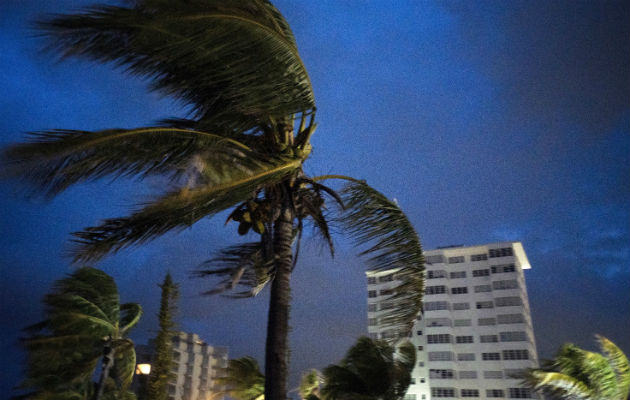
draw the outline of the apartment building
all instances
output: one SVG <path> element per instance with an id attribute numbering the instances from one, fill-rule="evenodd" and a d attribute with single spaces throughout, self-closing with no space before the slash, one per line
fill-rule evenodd
<path id="1" fill-rule="evenodd" d="M 228 360 L 228 348 L 209 345 L 196 334 L 180 332 L 172 337 L 173 349 L 173 358 L 174 364 L 172 369 L 173 375 L 168 387 L 170 400 L 220 400 L 225 397 L 221 394 L 216 394 L 221 388 L 215 381 L 216 377 L 220 376 L 222 369 L 227 368 Z M 136 348 L 138 364 L 151 364 L 154 356 L 154 347 L 152 342 L 145 346 L 140 345 Z M 136 372 L 141 374 L 140 366 Z M 144 379 L 136 379 L 138 383 Z"/>
<path id="2" fill-rule="evenodd" d="M 515 376 L 524 369 L 537 366 L 537 354 L 524 275 L 524 271 L 531 268 L 521 242 L 505 242 L 474 246 L 452 246 L 425 251 L 426 269 L 426 282 L 424 302 L 424 314 L 418 316 L 410 339 L 417 349 L 416 367 L 412 373 L 412 382 L 406 394 L 406 400 L 423 400 L 448 398 L 505 399 L 536 398 L 535 394 L 520 386 L 520 379 Z M 379 325 L 380 318 L 391 306 L 392 288 L 396 286 L 396 269 L 381 272 L 368 271 L 368 332 L 373 339 L 389 339 L 397 334 Z"/>

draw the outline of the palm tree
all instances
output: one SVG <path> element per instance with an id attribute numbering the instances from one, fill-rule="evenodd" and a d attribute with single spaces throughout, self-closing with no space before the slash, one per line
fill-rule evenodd
<path id="1" fill-rule="evenodd" d="M 224 387 L 220 394 L 225 394 L 237 400 L 264 400 L 264 389 L 265 379 L 259 368 L 257 361 L 251 357 L 243 357 L 229 360 L 228 366 L 223 373 L 223 376 L 216 379 L 216 383 Z"/>
<path id="2" fill-rule="evenodd" d="M 142 178 L 155 175 L 169 178 L 173 187 L 126 217 L 107 219 L 100 225 L 75 233 L 74 262 L 93 261 L 131 245 L 144 243 L 172 230 L 180 230 L 229 208 L 234 208 L 228 220 L 236 221 L 241 235 L 253 230 L 260 237 L 254 242 L 233 246 L 218 253 L 199 274 L 224 276 L 223 284 L 217 290 L 247 286 L 236 297 L 256 295 L 267 282 L 271 284 L 265 363 L 265 394 L 268 400 L 285 400 L 287 389 L 288 327 L 291 272 L 295 264 L 304 223 L 313 223 L 333 250 L 328 220 L 331 212 L 339 211 L 340 217 L 334 219 L 354 237 L 358 245 L 363 245 L 370 269 L 398 268 L 399 285 L 391 300 L 397 303 L 386 322 L 404 338 L 421 306 L 423 287 L 423 259 L 418 235 L 397 205 L 362 181 L 338 175 L 308 177 L 302 167 L 311 152 L 310 137 L 316 130 L 314 93 L 290 27 L 277 9 L 266 0 L 187 0 L 136 0 L 130 8 L 106 5 L 95 6 L 80 14 L 58 16 L 39 25 L 51 39 L 50 47 L 65 57 L 75 56 L 125 66 L 131 73 L 152 79 L 152 89 L 181 100 L 192 110 L 191 119 L 168 119 L 153 127 L 96 131 L 56 130 L 32 133 L 31 141 L 8 148 L 3 154 L 6 174 L 20 178 L 37 192 L 53 197 L 75 183 L 109 176 Z M 321 182 L 337 178 L 347 182 L 339 195 Z"/>
<path id="3" fill-rule="evenodd" d="M 383 341 L 375 341 L 366 337 L 361 337 L 354 346 L 350 348 L 346 356 L 339 365 L 330 365 L 323 370 L 324 384 L 321 390 L 323 400 L 349 399 L 354 400 L 397 400 L 403 398 L 411 381 L 411 375 L 415 362 L 415 348 L 411 343 L 405 342 L 393 347 Z"/>
<path id="4" fill-rule="evenodd" d="M 564 344 L 554 359 L 545 363 L 542 368 L 529 369 L 525 376 L 524 385 L 535 390 L 565 399 L 574 400 L 597 400 L 601 399 L 614 400 L 627 400 L 630 390 L 630 367 L 627 357 L 614 343 L 602 336 L 596 335 L 602 354 L 584 350 L 571 343 Z"/>
<path id="5" fill-rule="evenodd" d="M 57 282 L 53 291 L 44 298 L 47 319 L 27 329 L 31 335 L 23 341 L 28 352 L 27 377 L 21 387 L 34 391 L 24 397 L 31 399 L 49 399 L 68 398 L 87 399 L 91 394 L 95 400 L 101 399 L 107 385 L 116 393 L 124 397 L 133 376 L 135 367 L 135 353 L 133 342 L 126 337 L 130 329 L 137 324 L 142 312 L 140 306 L 134 303 L 120 304 L 117 287 L 113 279 L 102 271 L 92 268 L 81 268 L 66 278 Z M 100 360 L 103 360 L 100 375 L 95 390 L 91 381 Z"/>
<path id="6" fill-rule="evenodd" d="M 302 375 L 298 389 L 298 394 L 302 400 L 320 400 L 320 387 L 322 380 L 321 374 L 317 369 L 312 369 L 306 373 Z"/>

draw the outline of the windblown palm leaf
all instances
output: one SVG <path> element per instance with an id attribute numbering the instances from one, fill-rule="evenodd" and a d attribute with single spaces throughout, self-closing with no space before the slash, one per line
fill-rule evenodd
<path id="1" fill-rule="evenodd" d="M 348 352 L 346 356 L 339 365 L 331 365 L 324 369 L 324 385 L 322 389 L 322 398 L 326 400 L 339 400 L 343 399 L 364 400 L 396 400 L 403 397 L 411 381 L 411 375 L 415 362 L 415 350 L 412 344 L 406 342 L 395 348 L 382 341 L 375 341 L 363 336 Z"/>
<path id="2" fill-rule="evenodd" d="M 112 62 L 128 68 L 131 72 L 151 79 L 155 90 L 174 96 L 193 106 L 196 116 L 212 129 L 243 132 L 257 127 L 270 119 L 280 120 L 289 115 L 314 110 L 314 100 L 310 80 L 299 56 L 294 38 L 288 25 L 282 16 L 268 1 L 262 0 L 194 0 L 183 2 L 160 0 L 137 1 L 134 8 L 107 6 L 92 7 L 82 14 L 63 16 L 40 23 L 40 27 L 51 39 L 51 48 L 66 56 L 81 56 L 103 62 Z"/>
<path id="3" fill-rule="evenodd" d="M 302 375 L 300 380 L 300 384 L 298 390 L 299 397 L 303 400 L 319 400 L 320 396 L 320 387 L 322 380 L 320 372 L 314 369 L 313 369 Z"/>
<path id="4" fill-rule="evenodd" d="M 598 335 L 597 338 L 604 355 L 584 350 L 572 344 L 564 344 L 554 359 L 546 362 L 542 368 L 528 370 L 524 377 L 523 383 L 532 389 L 570 400 L 596 400 L 600 399 L 621 400 L 626 400 L 629 393 L 630 371 L 627 358 L 611 341 Z"/>
<path id="5" fill-rule="evenodd" d="M 152 174 L 168 175 L 188 179 L 188 186 L 203 183 L 221 183 L 233 176 L 232 168 L 245 171 L 253 171 L 265 164 L 250 147 L 236 140 L 218 134 L 177 128 L 148 127 L 128 130 L 119 129 L 94 132 L 59 130 L 32 133 L 28 142 L 10 147 L 4 151 L 5 174 L 19 176 L 23 181 L 50 196 L 58 194 L 73 184 L 83 181 L 108 176 L 146 176 Z"/>
<path id="6" fill-rule="evenodd" d="M 54 393 L 72 396 L 90 389 L 92 377 L 102 355 L 106 339 L 111 337 L 111 346 L 116 356 L 112 375 L 117 383 L 117 390 L 124 392 L 131 382 L 135 365 L 135 353 L 132 341 L 124 337 L 129 330 L 138 323 L 141 313 L 140 305 L 134 304 L 119 305 L 118 291 L 113 279 L 103 272 L 92 268 L 81 268 L 67 278 L 59 281 L 52 292 L 44 298 L 48 319 L 30 328 L 31 335 L 24 340 L 28 355 L 28 363 L 27 378 L 21 387 L 35 390 L 31 398 L 54 399 Z"/>
<path id="7" fill-rule="evenodd" d="M 225 388 L 222 392 L 237 400 L 262 400 L 264 397 L 264 384 L 265 380 L 263 375 L 260 371 L 257 361 L 251 357 L 241 357 L 243 358 L 229 360 L 227 368 L 222 373 L 222 377 L 216 379 L 217 384 L 225 386 Z"/>
<path id="8" fill-rule="evenodd" d="M 353 180 L 344 187 L 341 193 L 346 210 L 340 220 L 343 226 L 352 236 L 358 246 L 369 246 L 359 254 L 368 257 L 368 267 L 372 270 L 396 269 L 396 279 L 398 284 L 394 289 L 394 293 L 388 300 L 394 304 L 394 308 L 383 318 L 383 324 L 398 333 L 394 339 L 407 337 L 417 315 L 421 311 L 424 288 L 424 259 L 419 238 L 413 227 L 398 205 L 362 181 Z"/>

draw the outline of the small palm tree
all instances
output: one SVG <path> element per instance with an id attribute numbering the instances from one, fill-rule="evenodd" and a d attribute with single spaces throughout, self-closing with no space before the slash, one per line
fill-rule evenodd
<path id="1" fill-rule="evenodd" d="M 139 305 L 134 303 L 120 304 L 118 291 L 114 280 L 102 271 L 91 268 L 81 268 L 68 277 L 57 282 L 52 292 L 44 298 L 47 319 L 27 329 L 31 336 L 23 340 L 28 353 L 27 376 L 21 388 L 34 391 L 24 397 L 31 399 L 55 399 L 66 398 L 87 399 L 91 397 L 97 400 L 101 399 L 107 385 L 112 390 L 107 396 L 126 396 L 126 390 L 131 382 L 135 368 L 135 353 L 133 342 L 126 337 L 130 329 L 138 323 L 142 312 Z M 100 359 L 103 364 L 95 390 L 92 379 Z"/>
<path id="2" fill-rule="evenodd" d="M 320 400 L 320 388 L 322 381 L 321 373 L 317 369 L 313 369 L 302 375 L 298 389 L 298 394 L 302 400 Z"/>
<path id="3" fill-rule="evenodd" d="M 372 340 L 363 336 L 348 352 L 346 356 L 339 365 L 331 365 L 323 370 L 324 384 L 321 390 L 323 400 L 345 400 L 349 399 L 362 400 L 397 400 L 403 398 L 411 381 L 411 375 L 415 362 L 415 347 L 407 341 L 394 348 L 385 342 Z"/>
<path id="4" fill-rule="evenodd" d="M 243 357 L 229 360 L 227 368 L 222 373 L 223 376 L 216 379 L 216 383 L 224 387 L 221 393 L 229 396 L 237 400 L 260 400 L 264 399 L 264 387 L 265 379 L 259 368 L 257 361 L 251 357 Z"/>
<path id="5" fill-rule="evenodd" d="M 414 229 L 396 204 L 361 180 L 337 175 L 309 177 L 302 168 L 312 149 L 310 140 L 316 128 L 314 91 L 290 28 L 280 12 L 266 0 L 231 1 L 221 0 L 136 0 L 130 8 L 107 5 L 95 6 L 77 15 L 61 15 L 40 25 L 51 38 L 51 48 L 66 57 L 77 56 L 127 67 L 132 73 L 151 79 L 153 89 L 181 100 L 191 111 L 191 119 L 167 119 L 156 125 L 135 129 L 112 129 L 94 132 L 63 129 L 33 133 L 30 142 L 13 146 L 4 151 L 5 172 L 21 178 L 38 192 L 53 196 L 74 184 L 103 177 L 137 177 L 158 176 L 170 178 L 171 189 L 149 201 L 126 217 L 107 219 L 100 225 L 75 234 L 75 262 L 95 261 L 128 246 L 144 243 L 172 230 L 181 230 L 227 209 L 232 210 L 228 221 L 236 221 L 240 235 L 253 231 L 258 235 L 256 241 L 226 248 L 206 264 L 200 275 L 217 275 L 225 279 L 219 289 L 246 288 L 236 293 L 237 297 L 256 295 L 267 282 L 271 286 L 265 361 L 266 399 L 285 400 L 287 391 L 290 279 L 297 257 L 304 224 L 313 223 L 333 251 L 328 214 L 339 211 L 333 217 L 360 245 L 369 244 L 362 254 L 369 256 L 368 266 L 373 269 L 398 268 L 398 286 L 391 300 L 395 306 L 383 321 L 405 338 L 421 308 L 424 269 L 420 242 Z M 335 178 L 347 183 L 339 194 L 322 183 Z"/>
<path id="6" fill-rule="evenodd" d="M 549 361 L 541 368 L 528 370 L 525 376 L 524 385 L 538 391 L 569 400 L 627 400 L 630 390 L 630 367 L 627 357 L 614 343 L 602 336 L 596 335 L 602 354 L 584 350 L 571 343 L 563 345 L 554 359 Z"/>

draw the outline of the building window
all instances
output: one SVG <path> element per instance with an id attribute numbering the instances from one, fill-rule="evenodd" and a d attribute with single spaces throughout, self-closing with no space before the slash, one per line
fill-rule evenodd
<path id="1" fill-rule="evenodd" d="M 466 302 L 462 302 L 460 303 L 453 303 L 453 310 L 466 310 L 470 309 L 470 304 Z"/>
<path id="2" fill-rule="evenodd" d="M 368 312 L 376 312 L 377 310 L 377 304 L 375 303 L 369 303 L 368 306 Z"/>
<path id="3" fill-rule="evenodd" d="M 507 332 L 500 332 L 500 338 L 501 342 L 509 342 L 528 341 L 527 333 L 523 331 L 511 331 Z"/>
<path id="4" fill-rule="evenodd" d="M 454 287 L 456 288 L 452 288 L 451 291 L 452 294 L 464 294 L 468 293 L 467 287 Z"/>
<path id="5" fill-rule="evenodd" d="M 482 360 L 487 361 L 493 361 L 500 360 L 500 353 L 496 352 L 491 352 L 487 353 L 482 353 Z"/>
<path id="6" fill-rule="evenodd" d="M 426 327 L 443 327 L 448 326 L 449 328 L 452 324 L 450 319 L 448 318 L 428 318 L 430 319 L 426 319 Z"/>
<path id="7" fill-rule="evenodd" d="M 378 319 L 376 318 L 369 318 L 368 321 L 368 325 L 370 326 L 374 326 L 378 324 Z"/>
<path id="8" fill-rule="evenodd" d="M 431 397 L 434 398 L 443 398 L 456 397 L 454 388 L 449 388 L 433 387 L 435 388 L 431 388 Z"/>
<path id="9" fill-rule="evenodd" d="M 487 389 L 486 392 L 486 397 L 489 398 L 501 398 L 505 397 L 504 392 L 503 390 L 497 389 Z"/>
<path id="10" fill-rule="evenodd" d="M 417 346 L 418 351 L 423 351 L 423 347 L 424 346 L 421 345 Z"/>
<path id="11" fill-rule="evenodd" d="M 492 287 L 489 285 L 476 285 L 478 286 L 474 286 L 474 291 L 475 293 L 486 292 L 490 292 L 492 291 Z"/>
<path id="12" fill-rule="evenodd" d="M 466 278 L 466 271 L 459 271 L 455 272 L 451 272 L 449 276 L 451 280 L 452 279 Z"/>
<path id="13" fill-rule="evenodd" d="M 505 378 L 508 379 L 522 379 L 526 371 L 525 369 L 504 369 Z"/>
<path id="14" fill-rule="evenodd" d="M 487 254 L 483 253 L 481 254 L 471 255 L 471 260 L 472 262 L 479 261 L 484 261 L 488 259 L 488 258 Z"/>
<path id="15" fill-rule="evenodd" d="M 497 316 L 497 322 L 500 324 L 507 324 L 522 323 L 526 322 L 522 314 L 501 314 Z"/>
<path id="16" fill-rule="evenodd" d="M 465 257 L 463 256 L 457 256 L 455 257 L 449 257 L 448 259 L 448 263 L 451 264 L 461 263 L 465 262 Z"/>
<path id="17" fill-rule="evenodd" d="M 490 274 L 489 269 L 479 269 L 477 270 L 473 270 L 473 277 L 478 277 L 489 276 Z"/>
<path id="18" fill-rule="evenodd" d="M 427 286 L 425 289 L 425 294 L 428 295 L 441 294 L 445 294 L 446 292 L 446 286 L 442 285 L 439 285 L 435 286 Z"/>
<path id="19" fill-rule="evenodd" d="M 460 361 L 475 361 L 475 354 L 473 353 L 458 353 L 457 356 L 457 360 Z"/>
<path id="20" fill-rule="evenodd" d="M 450 369 L 429 369 L 430 379 L 454 379 L 454 371 Z"/>
<path id="21" fill-rule="evenodd" d="M 420 330 L 418 330 L 417 333 L 417 335 L 420 335 L 418 336 L 422 335 L 422 331 Z"/>
<path id="22" fill-rule="evenodd" d="M 372 290 L 368 291 L 368 296 L 369 298 L 373 298 L 377 296 L 377 291 L 375 290 Z"/>
<path id="23" fill-rule="evenodd" d="M 429 255 L 431 256 L 426 256 L 425 259 L 426 263 L 429 264 L 443 263 L 444 261 L 444 256 L 442 255 Z"/>
<path id="24" fill-rule="evenodd" d="M 502 379 L 503 377 L 503 372 L 501 371 L 484 371 L 483 376 L 484 374 L 484 379 Z"/>
<path id="25" fill-rule="evenodd" d="M 481 318 L 479 319 L 478 320 L 478 325 L 481 326 L 496 325 L 496 321 L 495 318 Z"/>
<path id="26" fill-rule="evenodd" d="M 377 282 L 376 277 L 368 277 L 367 279 L 367 283 L 370 284 L 376 284 Z"/>
<path id="27" fill-rule="evenodd" d="M 461 389 L 460 392 L 461 397 L 479 397 L 479 391 L 476 389 Z"/>
<path id="28" fill-rule="evenodd" d="M 495 304 L 497 307 L 514 306 L 520 306 L 522 305 L 522 301 L 520 297 L 516 296 L 511 296 L 509 297 L 501 297 L 495 298 Z"/>
<path id="29" fill-rule="evenodd" d="M 513 249 L 510 247 L 506 248 L 492 249 L 489 250 L 489 258 L 505 257 L 512 256 L 513 256 Z"/>
<path id="30" fill-rule="evenodd" d="M 483 343 L 494 343 L 498 342 L 498 338 L 497 335 L 480 335 L 480 342 Z"/>
<path id="31" fill-rule="evenodd" d="M 477 302 L 476 304 L 476 308 L 479 309 L 489 309 L 494 308 L 494 304 L 493 301 L 483 301 L 481 302 Z"/>
<path id="32" fill-rule="evenodd" d="M 494 281 L 492 285 L 494 290 L 496 290 L 515 289 L 519 287 L 518 284 L 517 280 L 503 280 L 499 281 Z"/>
<path id="33" fill-rule="evenodd" d="M 392 289 L 383 289 L 379 291 L 381 296 L 387 295 L 391 295 L 394 294 L 394 290 Z"/>
<path id="34" fill-rule="evenodd" d="M 473 336 L 456 336 L 456 343 L 460 344 L 465 343 L 473 343 Z"/>
<path id="35" fill-rule="evenodd" d="M 420 381 L 420 383 L 425 383 L 425 378 L 421 378 Z"/>
<path id="36" fill-rule="evenodd" d="M 504 350 L 502 351 L 504 360 L 527 360 L 529 359 L 529 355 L 528 350 Z"/>
<path id="37" fill-rule="evenodd" d="M 514 272 L 516 271 L 515 266 L 514 264 L 503 264 L 505 265 L 501 265 L 491 266 L 491 271 L 493 274 L 496 273 L 505 273 Z"/>
<path id="38" fill-rule="evenodd" d="M 419 362 L 418 365 L 420 367 L 424 367 L 424 362 Z M 423 382 L 423 380 L 420 381 Z"/>
<path id="39" fill-rule="evenodd" d="M 471 319 L 456 319 L 454 322 L 454 326 L 458 327 L 465 326 L 471 326 L 472 324 L 472 323 Z"/>
<path id="40" fill-rule="evenodd" d="M 429 352 L 429 361 L 453 361 L 453 352 L 445 351 L 442 351 L 438 352 Z"/>
<path id="41" fill-rule="evenodd" d="M 444 301 L 437 301 L 433 302 L 426 302 L 425 305 L 425 310 L 427 311 L 444 310 L 448 310 L 449 308 L 449 303 Z"/>
<path id="42" fill-rule="evenodd" d="M 531 392 L 529 389 L 525 388 L 510 388 L 508 389 L 509 393 L 509 398 L 531 398 Z"/>
<path id="43" fill-rule="evenodd" d="M 446 275 L 446 271 L 442 270 L 432 270 L 427 272 L 427 279 L 435 279 L 444 278 L 448 275 Z"/>
<path id="44" fill-rule="evenodd" d="M 379 283 L 382 283 L 389 282 L 393 281 L 393 274 L 389 274 L 384 276 L 379 277 Z"/>
<path id="45" fill-rule="evenodd" d="M 451 343 L 451 335 L 447 334 L 435 334 L 431 335 L 427 335 L 427 343 L 430 344 L 438 344 Z"/>
<path id="46" fill-rule="evenodd" d="M 475 371 L 459 371 L 459 379 L 476 379 L 477 377 L 477 372 Z"/>
<path id="47" fill-rule="evenodd" d="M 410 380 L 410 384 L 415 384 L 416 383 L 415 378 L 411 378 Z"/>

